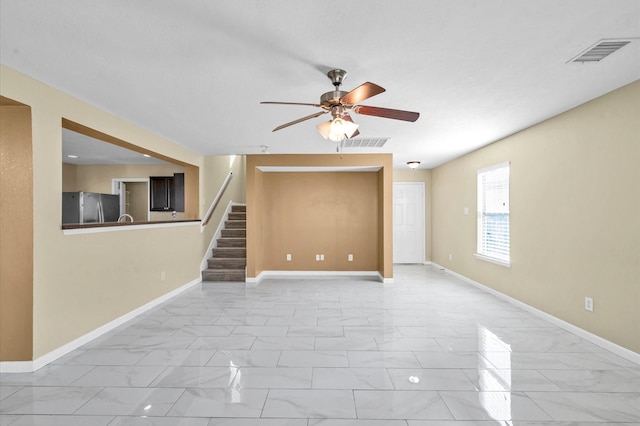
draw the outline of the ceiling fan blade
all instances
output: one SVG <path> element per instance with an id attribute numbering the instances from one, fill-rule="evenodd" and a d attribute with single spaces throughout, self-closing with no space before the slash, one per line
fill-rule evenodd
<path id="1" fill-rule="evenodd" d="M 365 115 L 381 117 L 412 122 L 415 122 L 419 118 L 420 114 L 416 112 L 407 111 L 361 105 L 357 105 L 352 108 L 356 113 Z"/>
<path id="2" fill-rule="evenodd" d="M 305 103 L 285 102 L 262 101 L 260 104 L 268 104 L 287 105 L 298 105 L 307 106 L 322 107 L 322 105 L 318 104 Z"/>
<path id="3" fill-rule="evenodd" d="M 348 114 L 343 114 L 342 119 L 346 121 L 348 121 L 354 123 L 354 122 L 350 115 Z M 357 130 L 352 134 L 350 138 L 353 138 L 359 135 L 359 130 L 355 129 Z"/>
<path id="4" fill-rule="evenodd" d="M 311 119 L 318 117 L 328 112 L 328 111 L 324 110 L 317 113 L 309 115 L 293 121 L 286 123 L 275 128 L 273 131 L 274 132 L 298 123 Z"/>
<path id="5" fill-rule="evenodd" d="M 345 104 L 354 105 L 364 100 L 384 92 L 385 89 L 373 83 L 369 82 L 366 82 L 351 91 L 340 98 L 340 102 Z"/>

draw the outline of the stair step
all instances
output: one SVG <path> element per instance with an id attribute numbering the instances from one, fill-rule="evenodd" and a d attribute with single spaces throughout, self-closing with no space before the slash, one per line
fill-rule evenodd
<path id="1" fill-rule="evenodd" d="M 216 248 L 213 248 L 213 258 L 246 258 L 246 248 L 242 247 L 220 247 Z"/>
<path id="2" fill-rule="evenodd" d="M 222 229 L 221 232 L 221 237 L 224 238 L 246 238 L 246 229 Z"/>
<path id="3" fill-rule="evenodd" d="M 225 222 L 225 229 L 246 229 L 246 220 L 228 220 L 226 221 Z"/>
<path id="4" fill-rule="evenodd" d="M 219 238 L 217 241 L 217 247 L 221 248 L 228 247 L 246 247 L 246 238 Z"/>
<path id="5" fill-rule="evenodd" d="M 226 281 L 237 282 L 245 282 L 246 278 L 246 205 L 233 205 L 226 221 L 217 242 L 217 247 L 212 250 L 213 257 L 207 260 L 208 265 L 208 269 L 202 272 L 202 280 L 207 281 L 222 282 Z"/>
<path id="6" fill-rule="evenodd" d="M 230 212 L 228 215 L 228 219 L 231 220 L 241 220 L 246 221 L 246 212 Z"/>
<path id="7" fill-rule="evenodd" d="M 211 258 L 207 259 L 208 269 L 244 269 L 246 266 L 246 258 Z"/>
<path id="8" fill-rule="evenodd" d="M 246 278 L 245 271 L 244 269 L 239 270 L 235 269 L 224 269 L 212 270 L 208 269 L 202 272 L 202 281 L 225 281 L 244 282 Z"/>

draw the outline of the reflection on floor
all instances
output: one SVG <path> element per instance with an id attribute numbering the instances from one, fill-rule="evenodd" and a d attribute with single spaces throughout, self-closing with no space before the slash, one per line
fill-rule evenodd
<path id="1" fill-rule="evenodd" d="M 237 283 L 207 284 L 183 294 L 32 374 L 5 374 L 0 377 L 0 425 L 37 425 L 288 426 L 336 426 L 533 425 L 572 422 L 579 424 L 640 424 L 640 367 L 505 302 L 425 265 L 395 266 L 395 285 L 359 280 L 313 279 L 266 280 L 253 289 Z"/>

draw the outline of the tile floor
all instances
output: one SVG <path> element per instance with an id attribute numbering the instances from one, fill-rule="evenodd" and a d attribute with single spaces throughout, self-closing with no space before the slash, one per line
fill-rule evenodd
<path id="1" fill-rule="evenodd" d="M 252 289 L 240 284 L 208 283 L 184 293 L 32 374 L 3 374 L 0 378 L 0 425 L 113 426 L 159 425 L 164 426 L 413 426 L 530 425 L 551 424 L 576 425 L 640 425 L 640 367 L 505 302 L 427 266 L 411 265 L 395 267 L 395 284 L 387 285 L 365 280 L 267 280 Z"/>

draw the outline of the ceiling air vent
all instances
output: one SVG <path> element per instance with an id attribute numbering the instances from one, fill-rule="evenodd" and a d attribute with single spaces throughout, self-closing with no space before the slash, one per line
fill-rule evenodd
<path id="1" fill-rule="evenodd" d="M 612 39 L 606 40 L 600 40 L 600 41 L 569 61 L 570 62 L 586 63 L 587 62 L 598 62 L 630 43 L 630 40 L 610 40 Z"/>
<path id="2" fill-rule="evenodd" d="M 388 136 L 387 138 L 361 138 L 347 139 L 343 141 L 343 148 L 380 148 L 389 140 Z"/>

